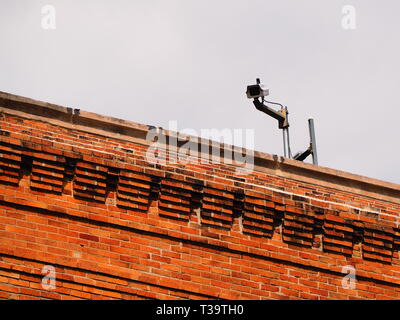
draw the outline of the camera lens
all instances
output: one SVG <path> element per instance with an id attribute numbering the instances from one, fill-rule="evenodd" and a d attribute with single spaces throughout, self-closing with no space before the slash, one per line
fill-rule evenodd
<path id="1" fill-rule="evenodd" d="M 251 96 L 256 96 L 260 95 L 261 91 L 259 86 L 257 85 L 253 86 L 252 85 L 249 89 L 249 92 Z"/>

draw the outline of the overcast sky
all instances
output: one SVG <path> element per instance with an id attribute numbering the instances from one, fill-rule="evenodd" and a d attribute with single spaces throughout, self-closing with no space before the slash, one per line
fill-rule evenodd
<path id="1" fill-rule="evenodd" d="M 276 121 L 257 111 L 245 95 L 246 86 L 259 77 L 270 89 L 269 99 L 287 105 L 289 110 L 292 148 L 293 153 L 306 148 L 308 141 L 307 118 L 314 116 L 320 165 L 397 183 L 400 179 L 399 158 L 399 86 L 400 82 L 399 1 L 284 0 L 116 0 L 112 1 L 90 0 L 77 1 L 57 0 L 0 0 L 0 90 L 32 98 L 146 124 L 167 127 L 170 120 L 178 120 L 178 129 L 191 128 L 198 131 L 209 128 L 255 129 L 255 150 L 283 155 L 282 137 Z M 56 29 L 44 29 L 42 23 L 45 16 L 41 9 L 46 5 L 53 5 L 56 11 Z M 344 29 L 343 24 L 350 16 L 342 11 L 346 4 L 355 8 L 355 29 Z"/>

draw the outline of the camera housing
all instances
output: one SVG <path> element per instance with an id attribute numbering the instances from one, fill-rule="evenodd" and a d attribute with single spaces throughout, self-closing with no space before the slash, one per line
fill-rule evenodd
<path id="1" fill-rule="evenodd" d="M 246 93 L 248 98 L 251 99 L 256 99 L 262 97 L 268 96 L 269 94 L 269 90 L 265 85 L 261 84 L 257 84 L 255 85 L 251 85 L 247 86 L 247 90 Z"/>

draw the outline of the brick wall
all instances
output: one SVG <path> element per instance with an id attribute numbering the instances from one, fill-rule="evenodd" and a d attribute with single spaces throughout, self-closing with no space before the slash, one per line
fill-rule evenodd
<path id="1" fill-rule="evenodd" d="M 258 153 L 254 172 L 241 176 L 235 175 L 235 166 L 223 164 L 152 165 L 146 161 L 145 153 L 150 143 L 143 138 L 147 127 L 84 112 L 51 105 L 2 93 L 0 97 L 0 298 L 9 299 L 221 299 L 398 299 L 400 295 L 400 265 L 399 261 L 400 231 L 398 224 L 400 186 L 367 178 Z M 56 288 L 47 291 L 42 284 L 44 265 L 52 265 L 56 271 Z M 353 266 L 356 272 L 355 288 L 343 287 L 344 266 Z"/>

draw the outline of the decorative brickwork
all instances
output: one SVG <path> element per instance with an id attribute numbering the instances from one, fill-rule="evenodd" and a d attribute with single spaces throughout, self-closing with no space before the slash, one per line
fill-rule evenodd
<path id="1" fill-rule="evenodd" d="M 2 94 L 0 106 L 0 298 L 59 298 L 108 299 L 175 298 L 204 299 L 336 299 L 361 298 L 371 299 L 400 298 L 400 262 L 399 258 L 400 232 L 398 225 L 400 186 L 376 185 L 376 196 L 363 194 L 359 189 L 344 190 L 358 179 L 360 184 L 370 183 L 357 176 L 344 177 L 327 187 L 324 176 L 336 177 L 328 170 L 314 174 L 322 183 L 310 182 L 309 177 L 314 167 L 299 165 L 297 175 L 259 168 L 237 179 L 232 175 L 232 165 L 221 164 L 155 165 L 147 162 L 145 156 L 148 142 L 141 138 L 130 139 L 130 134 L 116 136 L 111 128 L 109 136 L 87 121 L 87 126 L 70 124 L 82 117 L 67 109 L 56 109 Z M 54 291 L 43 290 L 41 268 L 45 265 L 53 265 L 57 272 L 57 287 Z M 357 281 L 355 290 L 342 287 L 342 266 L 355 266 Z M 62 112 L 57 120 L 47 115 L 46 107 L 53 113 Z M 135 127 L 125 131 L 134 134 L 142 129 Z M 93 121 L 109 121 L 90 115 Z M 110 120 L 110 128 L 119 125 Z M 293 161 L 288 163 L 296 169 L 297 164 Z"/>

